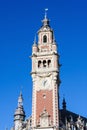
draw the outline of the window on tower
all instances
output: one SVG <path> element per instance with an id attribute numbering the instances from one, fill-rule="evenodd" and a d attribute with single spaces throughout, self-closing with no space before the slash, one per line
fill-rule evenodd
<path id="1" fill-rule="evenodd" d="M 39 60 L 38 61 L 38 68 L 47 68 L 45 67 L 49 68 L 53 66 L 52 65 L 51 60 L 41 60 L 43 61 Z"/>
<path id="2" fill-rule="evenodd" d="M 46 60 L 44 60 L 43 63 L 43 67 L 46 67 Z"/>
<path id="3" fill-rule="evenodd" d="M 38 68 L 41 68 L 41 61 L 38 61 Z"/>
<path id="4" fill-rule="evenodd" d="M 48 67 L 51 67 L 51 60 L 48 60 Z"/>
<path id="5" fill-rule="evenodd" d="M 43 43 L 46 43 L 47 41 L 47 36 L 45 34 L 43 37 Z"/>

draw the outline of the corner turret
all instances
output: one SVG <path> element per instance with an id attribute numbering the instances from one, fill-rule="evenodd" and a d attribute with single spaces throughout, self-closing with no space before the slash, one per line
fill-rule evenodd
<path id="1" fill-rule="evenodd" d="M 21 92 L 18 99 L 18 106 L 15 112 L 14 117 L 14 124 L 15 130 L 19 130 L 17 129 L 22 127 L 22 124 L 25 119 L 25 114 L 23 106 L 23 97 Z"/>

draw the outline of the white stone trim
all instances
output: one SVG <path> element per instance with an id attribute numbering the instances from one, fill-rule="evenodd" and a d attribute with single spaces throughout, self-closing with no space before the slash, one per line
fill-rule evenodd
<path id="1" fill-rule="evenodd" d="M 32 108 L 32 127 L 35 127 L 36 125 L 36 86 L 35 88 L 36 84 L 36 80 L 34 76 L 33 81 L 33 95 Z"/>
<path id="2" fill-rule="evenodd" d="M 54 80 L 52 85 L 53 87 L 53 125 L 54 127 L 56 123 L 55 120 L 55 91 L 54 87 L 55 89 L 54 84 Z"/>

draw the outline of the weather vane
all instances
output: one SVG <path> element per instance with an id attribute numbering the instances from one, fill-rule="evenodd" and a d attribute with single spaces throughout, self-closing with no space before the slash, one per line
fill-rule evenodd
<path id="1" fill-rule="evenodd" d="M 45 18 L 47 18 L 47 14 L 48 8 L 45 8 Z"/>

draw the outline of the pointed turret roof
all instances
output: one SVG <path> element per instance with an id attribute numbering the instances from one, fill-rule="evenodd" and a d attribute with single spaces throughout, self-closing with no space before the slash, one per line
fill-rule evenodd
<path id="1" fill-rule="evenodd" d="M 15 112 L 14 117 L 15 119 L 14 120 L 18 119 L 16 120 L 22 120 L 20 119 L 24 120 L 25 118 L 25 112 L 23 106 L 23 97 L 21 91 L 20 94 L 18 98 L 18 106 Z M 17 115 L 19 118 L 16 118 Z M 22 118 L 19 117 L 23 116 L 22 117 Z"/>

